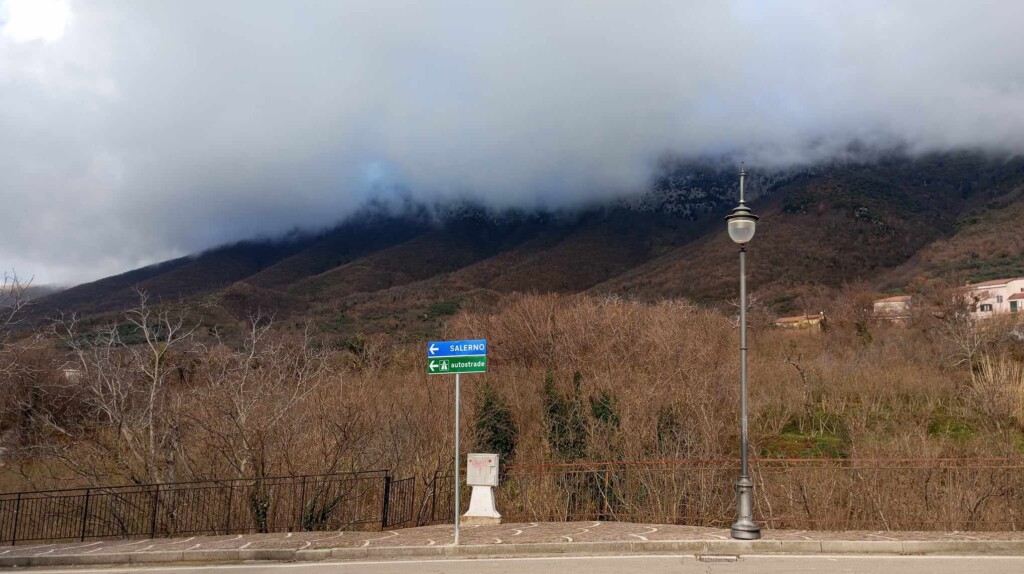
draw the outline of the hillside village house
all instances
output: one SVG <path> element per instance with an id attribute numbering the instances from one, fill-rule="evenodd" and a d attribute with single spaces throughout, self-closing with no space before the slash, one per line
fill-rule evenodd
<path id="1" fill-rule="evenodd" d="M 970 296 L 974 304 L 973 314 L 980 319 L 1003 313 L 1015 313 L 1024 311 L 1024 277 L 1017 278 L 1001 279 L 972 284 L 968 284 L 965 288 L 966 293 Z"/>
<path id="2" fill-rule="evenodd" d="M 800 329 L 816 327 L 820 328 L 825 319 L 824 311 L 817 314 L 806 314 L 790 317 L 782 317 L 775 320 L 773 324 L 777 327 Z"/>
<path id="3" fill-rule="evenodd" d="M 911 296 L 907 295 L 901 295 L 881 299 L 873 301 L 873 314 L 875 317 L 895 322 L 901 322 L 905 321 L 911 317 Z"/>

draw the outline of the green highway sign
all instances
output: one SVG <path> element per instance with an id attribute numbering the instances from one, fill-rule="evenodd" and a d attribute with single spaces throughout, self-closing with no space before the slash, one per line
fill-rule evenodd
<path id="1" fill-rule="evenodd" d="M 487 362 L 487 358 L 485 354 L 478 356 L 467 356 L 455 357 L 433 358 L 428 359 L 427 368 L 427 373 L 432 375 L 445 374 L 474 373 L 486 372 Z"/>
<path id="2" fill-rule="evenodd" d="M 454 475 L 455 479 L 454 496 L 454 544 L 458 547 L 460 538 L 460 515 L 461 511 L 460 496 L 461 486 L 459 461 L 461 456 L 460 443 L 460 375 L 464 373 L 484 373 L 487 369 L 487 342 L 484 338 L 470 340 L 444 341 L 429 342 L 427 346 L 427 375 L 455 375 L 454 403 L 455 407 L 454 429 Z"/>

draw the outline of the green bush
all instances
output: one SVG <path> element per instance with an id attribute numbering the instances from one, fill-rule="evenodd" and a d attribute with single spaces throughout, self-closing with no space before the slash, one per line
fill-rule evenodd
<path id="1" fill-rule="evenodd" d="M 434 303 L 429 306 L 426 316 L 429 319 L 433 319 L 444 316 L 449 316 L 455 314 L 459 309 L 461 304 L 459 300 L 449 300 L 441 302 Z"/>
<path id="2" fill-rule="evenodd" d="M 498 453 L 503 466 L 514 460 L 518 437 L 518 430 L 507 402 L 492 387 L 486 380 L 480 394 L 481 404 L 478 410 L 476 425 L 478 436 L 478 445 L 482 452 Z"/>

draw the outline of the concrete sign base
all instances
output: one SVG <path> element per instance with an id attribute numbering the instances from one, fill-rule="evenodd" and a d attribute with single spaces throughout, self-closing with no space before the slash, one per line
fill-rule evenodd
<path id="1" fill-rule="evenodd" d="M 496 511 L 493 487 L 489 486 L 480 486 L 474 485 L 472 491 L 469 509 L 463 516 L 462 523 L 468 525 L 496 525 L 501 523 L 501 515 Z"/>

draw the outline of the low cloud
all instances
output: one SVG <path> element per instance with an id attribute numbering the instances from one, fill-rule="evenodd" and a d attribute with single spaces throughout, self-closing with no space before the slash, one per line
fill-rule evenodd
<path id="1" fill-rule="evenodd" d="M 191 2 L 50 2 L 67 9 L 65 24 L 17 22 L 11 0 L 0 0 L 0 265 L 51 283 L 87 280 L 238 239 L 330 225 L 380 191 L 399 187 L 423 201 L 468 197 L 499 206 L 565 206 L 644 189 L 659 157 L 742 155 L 755 170 L 811 162 L 838 154 L 853 142 L 923 151 L 969 148 L 1016 154 L 1024 148 L 1024 39 L 1024 5 L 1010 2 L 683 2 L 511 1 Z"/>

